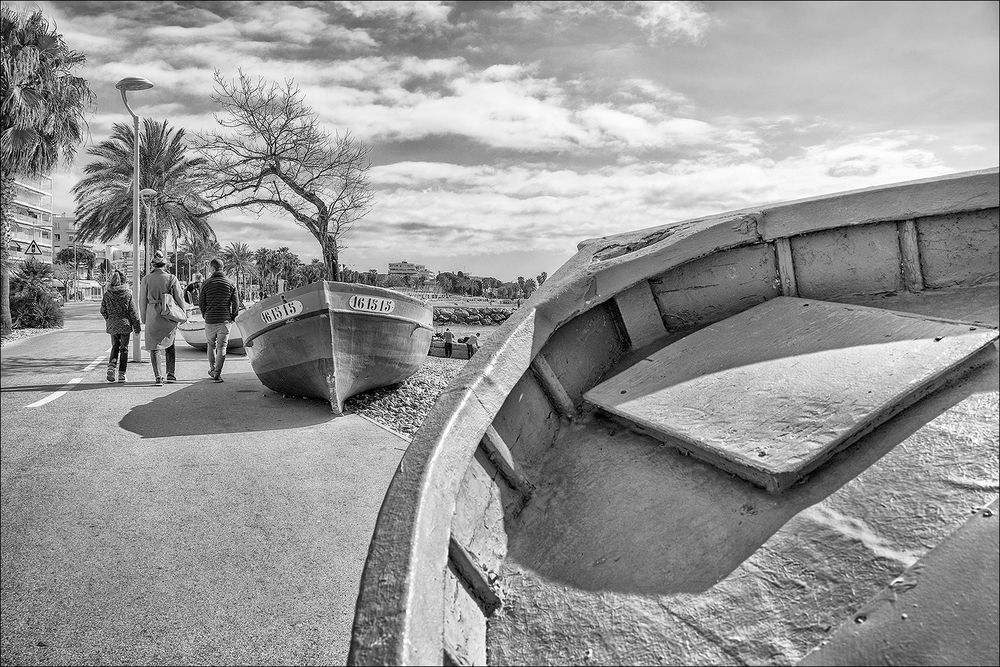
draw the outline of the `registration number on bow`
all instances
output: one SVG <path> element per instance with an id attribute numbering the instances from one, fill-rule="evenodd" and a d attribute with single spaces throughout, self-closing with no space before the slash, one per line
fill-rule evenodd
<path id="1" fill-rule="evenodd" d="M 359 295 L 354 295 L 349 299 L 349 304 L 352 309 L 361 311 L 377 313 L 389 313 L 393 311 L 395 307 L 395 303 L 392 299 Z"/>
<path id="2" fill-rule="evenodd" d="M 268 309 L 261 311 L 260 316 L 265 324 L 269 324 L 296 316 L 302 313 L 304 309 L 302 303 L 297 300 L 293 300 Z"/>

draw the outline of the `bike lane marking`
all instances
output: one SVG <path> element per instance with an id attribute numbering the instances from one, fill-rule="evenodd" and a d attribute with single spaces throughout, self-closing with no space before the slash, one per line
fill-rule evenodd
<path id="1" fill-rule="evenodd" d="M 73 388 L 73 386 L 81 382 L 83 377 L 72 378 L 66 385 L 48 396 L 33 403 L 23 406 L 29 408 L 39 407 L 55 400 L 64 395 Z M 109 348 L 99 356 L 85 368 L 83 372 L 91 372 L 101 361 L 105 359 L 107 354 L 110 353 L 111 348 Z"/>

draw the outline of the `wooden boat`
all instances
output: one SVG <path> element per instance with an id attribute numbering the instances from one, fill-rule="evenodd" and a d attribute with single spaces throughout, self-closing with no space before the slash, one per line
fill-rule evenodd
<path id="1" fill-rule="evenodd" d="M 205 323 L 199 309 L 195 306 L 189 306 L 187 309 L 188 321 L 181 323 L 178 327 L 186 343 L 196 349 L 203 351 L 207 350 L 207 340 L 205 332 Z M 245 354 L 242 333 L 238 325 L 234 324 L 231 328 L 226 350 Z"/>
<path id="2" fill-rule="evenodd" d="M 341 413 L 346 398 L 369 389 L 400 383 L 417 371 L 424 362 L 433 332 L 431 308 L 422 302 L 390 290 L 363 285 L 325 281 L 293 289 L 259 301 L 237 317 L 253 370 L 265 386 L 288 395 L 320 398 L 329 401 L 334 413 Z"/>
<path id="3" fill-rule="evenodd" d="M 358 597 L 348 664 L 792 664 L 804 659 L 817 664 L 988 664 L 997 662 L 998 268 L 998 169 L 992 169 L 771 205 L 587 241 L 480 350 L 443 394 L 412 441 L 386 493 L 370 546 Z"/>

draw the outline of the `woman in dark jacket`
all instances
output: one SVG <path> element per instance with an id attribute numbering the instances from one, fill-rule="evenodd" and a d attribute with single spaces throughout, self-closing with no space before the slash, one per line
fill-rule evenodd
<path id="1" fill-rule="evenodd" d="M 126 383 L 126 373 L 130 335 L 134 331 L 137 335 L 140 331 L 140 321 L 135 302 L 122 273 L 116 270 L 112 275 L 102 300 L 100 311 L 106 322 L 106 331 L 111 335 L 112 347 L 107 370 L 107 382 L 115 382 L 117 369 L 117 382 Z"/>

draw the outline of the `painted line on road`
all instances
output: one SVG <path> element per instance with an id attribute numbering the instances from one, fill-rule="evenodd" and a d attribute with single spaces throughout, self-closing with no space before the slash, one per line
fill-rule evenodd
<path id="1" fill-rule="evenodd" d="M 23 407 L 30 408 L 39 407 L 55 400 L 64 395 L 73 388 L 73 386 L 81 382 L 82 378 L 77 377 L 72 379 L 60 389 L 45 398 Z M 85 368 L 83 372 L 88 372 L 94 369 L 99 363 L 105 359 L 111 348 L 108 348 L 102 355 L 98 357 Z"/>
<path id="2" fill-rule="evenodd" d="M 55 392 L 49 396 L 34 403 L 24 406 L 27 408 L 39 407 L 57 399 L 68 392 L 76 384 L 82 381 L 82 378 L 74 378 L 61 389 Z"/>
<path id="3" fill-rule="evenodd" d="M 108 348 L 103 354 L 99 356 L 84 369 L 84 372 L 88 372 L 94 369 L 100 363 L 108 358 L 107 356 L 110 352 L 112 348 Z"/>

